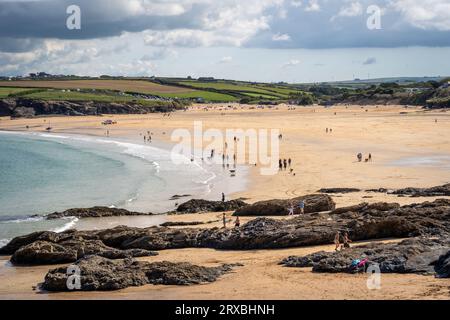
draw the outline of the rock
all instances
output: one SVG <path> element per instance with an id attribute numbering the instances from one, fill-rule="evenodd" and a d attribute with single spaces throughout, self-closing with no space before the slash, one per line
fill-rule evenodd
<path id="1" fill-rule="evenodd" d="M 444 184 L 446 185 L 427 188 L 409 188 L 399 189 L 392 192 L 390 193 L 401 196 L 422 197 L 433 197 L 446 196 L 450 196 L 450 184 Z"/>
<path id="2" fill-rule="evenodd" d="M 233 200 L 224 202 L 220 201 L 212 201 L 196 199 L 192 199 L 178 206 L 176 212 L 179 214 L 195 213 L 210 212 L 218 212 L 233 211 L 247 205 L 248 204 L 240 200 Z"/>
<path id="3" fill-rule="evenodd" d="M 182 198 L 190 197 L 192 195 L 188 194 L 183 194 L 185 195 L 174 195 L 168 200 L 178 200 Z"/>
<path id="4" fill-rule="evenodd" d="M 299 203 L 303 200 L 305 203 L 305 213 L 310 213 L 328 211 L 335 209 L 335 203 L 329 195 L 323 194 L 315 194 L 296 198 L 289 200 L 272 200 L 257 202 L 251 205 L 246 206 L 235 211 L 234 216 L 288 216 L 290 203 L 297 209 Z"/>
<path id="5" fill-rule="evenodd" d="M 317 191 L 320 193 L 334 194 L 335 193 L 350 193 L 359 192 L 362 190 L 355 188 L 324 188 Z"/>
<path id="6" fill-rule="evenodd" d="M 121 250 L 109 247 L 99 240 L 87 240 L 80 238 L 60 241 L 59 243 L 39 240 L 23 246 L 14 252 L 11 258 L 11 262 L 15 265 L 46 265 L 73 262 L 88 255 L 96 255 L 112 259 L 121 259 L 135 257 L 153 256 L 159 253 L 141 249 Z"/>
<path id="7" fill-rule="evenodd" d="M 194 226 L 208 224 L 218 222 L 221 220 L 213 220 L 215 221 L 199 222 L 201 221 L 186 222 L 180 221 L 182 222 L 166 222 L 161 224 L 160 226 L 164 227 L 168 227 L 185 226 Z"/>
<path id="8" fill-rule="evenodd" d="M 378 243 L 374 243 L 366 246 L 356 247 L 337 252 L 321 252 L 302 257 L 291 256 L 283 260 L 280 264 L 290 267 L 312 267 L 314 272 L 341 273 L 352 273 L 356 271 L 349 267 L 354 259 L 368 259 L 368 266 L 374 264 L 378 265 L 382 273 L 404 273 L 433 274 L 438 260 L 442 253 L 447 251 L 450 244 L 450 240 L 446 238 L 435 239 L 419 238 L 404 240 L 399 244 L 393 243 L 388 244 Z"/>
<path id="9" fill-rule="evenodd" d="M 447 251 L 447 253 L 442 255 L 438 260 L 434 267 L 435 270 L 438 278 L 450 278 L 450 251 Z"/>
<path id="10" fill-rule="evenodd" d="M 11 258 L 11 263 L 18 265 L 41 265 L 56 264 L 77 261 L 77 251 L 57 244 L 44 241 L 36 241 L 19 249 L 15 252 Z"/>
<path id="11" fill-rule="evenodd" d="M 187 263 L 156 262 L 154 263 L 136 261 L 131 259 L 119 260 L 112 260 L 96 256 L 91 256 L 80 260 L 75 263 L 80 269 L 80 282 L 82 291 L 106 291 L 117 290 L 135 286 L 142 286 L 147 284 L 164 285 L 189 285 L 213 282 L 225 273 L 230 272 L 235 265 L 224 265 L 217 267 L 207 267 L 197 266 Z M 49 271 L 46 276 L 41 288 L 48 291 L 70 291 L 67 287 L 67 266 Z"/>
<path id="12" fill-rule="evenodd" d="M 21 236 L 17 237 L 10 241 L 7 245 L 0 249 L 0 255 L 11 255 L 20 248 L 24 246 L 28 245 L 36 241 L 43 240 L 41 241 L 57 242 L 61 236 L 56 233 L 48 231 L 42 231 L 40 232 L 35 232 L 28 235 Z"/>
<path id="13" fill-rule="evenodd" d="M 137 216 L 152 215 L 152 213 L 147 213 L 131 212 L 127 210 L 123 209 L 104 207 L 93 207 L 91 208 L 82 208 L 70 209 L 63 212 L 57 212 L 47 215 L 46 219 L 50 220 L 57 219 L 65 217 L 90 218 L 110 217 L 125 216 Z"/>
<path id="14" fill-rule="evenodd" d="M 81 231 L 69 230 L 59 234 L 49 233 L 41 233 L 13 239 L 1 252 L 13 252 L 23 246 L 28 245 L 43 238 L 48 239 L 43 241 L 51 242 L 70 248 L 86 247 L 91 250 L 89 246 L 85 245 L 84 241 L 100 241 L 107 247 L 118 250 L 130 250 L 137 249 L 150 251 L 170 249 L 189 248 L 207 248 L 233 250 L 274 249 L 328 244 L 332 244 L 336 231 L 347 231 L 352 240 L 357 241 L 386 238 L 398 238 L 429 237 L 446 238 L 450 233 L 450 200 L 444 199 L 439 199 L 432 202 L 427 202 L 399 207 L 385 211 L 384 205 L 361 211 L 336 214 L 326 212 L 306 214 L 284 220 L 278 220 L 261 217 L 253 220 L 243 225 L 239 228 L 228 229 L 218 228 L 184 228 L 180 229 L 163 227 L 135 228 L 122 226 L 111 229 L 90 231 Z M 95 243 L 93 253 L 99 256 L 109 249 Z"/>
<path id="15" fill-rule="evenodd" d="M 367 203 L 362 203 L 357 205 L 351 206 L 348 207 L 338 208 L 332 211 L 331 214 L 341 214 L 351 212 L 361 213 L 368 210 L 375 210 L 383 212 L 399 208 L 401 206 L 397 203 L 392 203 L 378 202 L 380 203 L 375 203 L 371 204 Z"/>
<path id="16" fill-rule="evenodd" d="M 369 189 L 365 191 L 367 192 L 382 193 L 388 193 L 389 191 L 389 189 L 383 188 L 379 188 L 377 189 Z"/>

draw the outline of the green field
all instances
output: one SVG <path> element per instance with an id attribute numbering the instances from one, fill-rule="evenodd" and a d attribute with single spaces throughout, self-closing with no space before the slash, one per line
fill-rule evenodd
<path id="1" fill-rule="evenodd" d="M 163 97 L 167 98 L 190 99 L 201 98 L 205 100 L 205 101 L 218 102 L 231 102 L 238 101 L 239 99 L 231 95 L 213 92 L 203 91 L 192 91 L 194 92 L 180 93 L 175 94 L 173 93 L 167 93 L 159 94 L 157 95 Z"/>
<path id="2" fill-rule="evenodd" d="M 22 88 L 6 87 L 0 87 L 0 98 L 4 98 L 8 97 L 8 95 L 26 91 L 30 89 L 26 88 Z"/>
<path id="3" fill-rule="evenodd" d="M 282 88 L 275 86 L 269 85 L 251 84 L 236 82 L 228 82 L 223 81 L 211 82 L 185 81 L 179 81 L 178 84 L 191 87 L 197 89 L 212 89 L 232 93 L 239 95 L 254 97 L 261 97 L 269 99 L 287 99 L 291 93 L 299 93 L 299 90 L 288 88 Z"/>

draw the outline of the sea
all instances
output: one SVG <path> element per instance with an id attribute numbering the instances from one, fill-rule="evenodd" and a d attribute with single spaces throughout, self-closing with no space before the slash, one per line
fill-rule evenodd
<path id="1" fill-rule="evenodd" d="M 83 208 L 95 206 L 115 207 L 146 213 L 151 212 L 156 214 L 174 210 L 178 204 L 193 198 L 220 200 L 222 192 L 226 194 L 245 190 L 247 181 L 247 168 L 239 167 L 235 177 L 231 177 L 229 171 L 216 164 L 205 164 L 200 158 L 176 164 L 172 161 L 170 145 L 161 145 L 145 144 L 129 139 L 112 139 L 105 137 L 64 134 L 17 132 L 0 132 L 0 248 L 14 237 L 37 231 L 48 230 L 59 232 L 72 228 L 86 227 L 86 223 L 76 218 L 68 218 L 53 220 L 45 220 L 44 215 L 72 208 Z M 121 224 L 145 227 L 159 224 L 166 219 L 159 215 L 149 217 L 124 217 L 91 221 L 90 228 L 99 229 Z M 173 195 L 189 195 L 183 198 L 171 200 Z"/>

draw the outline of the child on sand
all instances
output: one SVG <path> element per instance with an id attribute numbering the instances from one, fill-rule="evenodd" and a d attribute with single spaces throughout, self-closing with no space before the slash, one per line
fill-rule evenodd
<path id="1" fill-rule="evenodd" d="M 293 216 L 294 214 L 294 205 L 293 207 L 292 203 L 290 203 L 290 206 L 288 210 L 288 216 Z"/>
<path id="2" fill-rule="evenodd" d="M 351 241 L 349 238 L 348 232 L 345 232 L 343 238 L 343 242 L 342 249 L 345 249 L 350 248 L 350 243 L 352 243 L 352 239 Z"/>
<path id="3" fill-rule="evenodd" d="M 239 228 L 240 226 L 240 220 L 239 216 L 238 216 L 235 221 L 235 228 Z"/>
<path id="4" fill-rule="evenodd" d="M 335 236 L 334 240 L 335 246 L 335 251 L 339 251 L 340 245 L 341 245 L 340 242 L 340 235 L 339 231 L 338 231 Z"/>

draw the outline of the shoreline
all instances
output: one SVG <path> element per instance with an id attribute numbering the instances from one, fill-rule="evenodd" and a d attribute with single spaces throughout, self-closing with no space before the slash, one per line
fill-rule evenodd
<path id="1" fill-rule="evenodd" d="M 279 110 L 225 110 L 226 116 L 221 116 L 223 106 L 215 106 L 207 112 L 196 110 L 201 107 L 195 106 L 188 111 L 173 114 L 169 120 L 157 115 L 110 116 L 120 123 L 112 131 L 112 135 L 132 137 L 150 127 L 155 133 L 155 141 L 168 142 L 168 132 L 175 128 L 191 128 L 192 121 L 201 119 L 207 128 L 269 128 L 281 126 L 285 137 L 281 146 L 282 157 L 294 158 L 296 177 L 283 172 L 271 177 L 260 176 L 255 168 L 249 167 L 248 188 L 244 191 L 233 193 L 230 198 L 247 198 L 249 203 L 271 199 L 286 199 L 317 192 L 321 188 L 351 187 L 365 190 L 375 188 L 430 187 L 450 182 L 450 176 L 448 171 L 436 164 L 405 167 L 400 164 L 386 165 L 389 161 L 414 156 L 427 157 L 433 154 L 450 156 L 450 112 L 416 112 L 415 108 L 408 108 L 409 117 L 399 113 L 405 111 L 403 107 L 383 107 L 366 112 L 358 106 L 321 109 L 311 107 L 288 112 L 282 105 Z M 57 266 L 29 267 L 16 267 L 8 266 L 4 257 L 0 257 L 0 299 L 28 298 L 35 299 L 225 299 L 286 299 L 290 300 L 305 299 L 359 300 L 370 299 L 449 299 L 448 281 L 428 276 L 409 274 L 383 274 L 382 290 L 366 290 L 367 277 L 363 275 L 331 274 L 313 273 L 310 268 L 293 269 L 279 266 L 280 259 L 292 255 L 305 255 L 323 250 L 332 252 L 334 245 L 320 246 L 267 250 L 231 251 L 195 248 L 162 250 L 159 256 L 137 259 L 141 261 L 185 261 L 204 266 L 216 266 L 223 263 L 244 262 L 244 266 L 222 277 L 214 283 L 186 287 L 146 285 L 142 287 L 124 289 L 116 292 L 83 292 L 44 294 L 31 290 L 37 281 L 42 282 L 44 273 Z M 449 197 L 406 197 L 361 191 L 353 193 L 331 194 L 338 208 L 362 203 L 395 202 L 404 205 Z M 56 133 L 84 133 L 99 136 L 104 128 L 98 125 L 99 117 L 76 118 L 60 117 L 51 121 Z M 221 213 L 205 213 L 167 216 L 169 222 L 209 222 L 197 228 L 215 228 L 221 225 Z M 354 158 L 357 150 L 374 153 L 374 163 L 356 163 Z M 17 128 L 27 123 L 34 126 L 43 119 L 7 120 L 6 127 Z M 334 135 L 326 135 L 323 128 L 333 126 Z M 431 115 L 439 118 L 438 126 L 434 126 Z M 242 224 L 251 221 L 255 217 L 243 217 Z M 400 241 L 400 239 L 380 240 L 379 243 Z M 269 217 L 276 220 L 284 220 L 288 217 Z M 5 128 L 5 121 L 0 121 L 0 129 Z M 181 226 L 175 229 L 190 228 Z"/>

